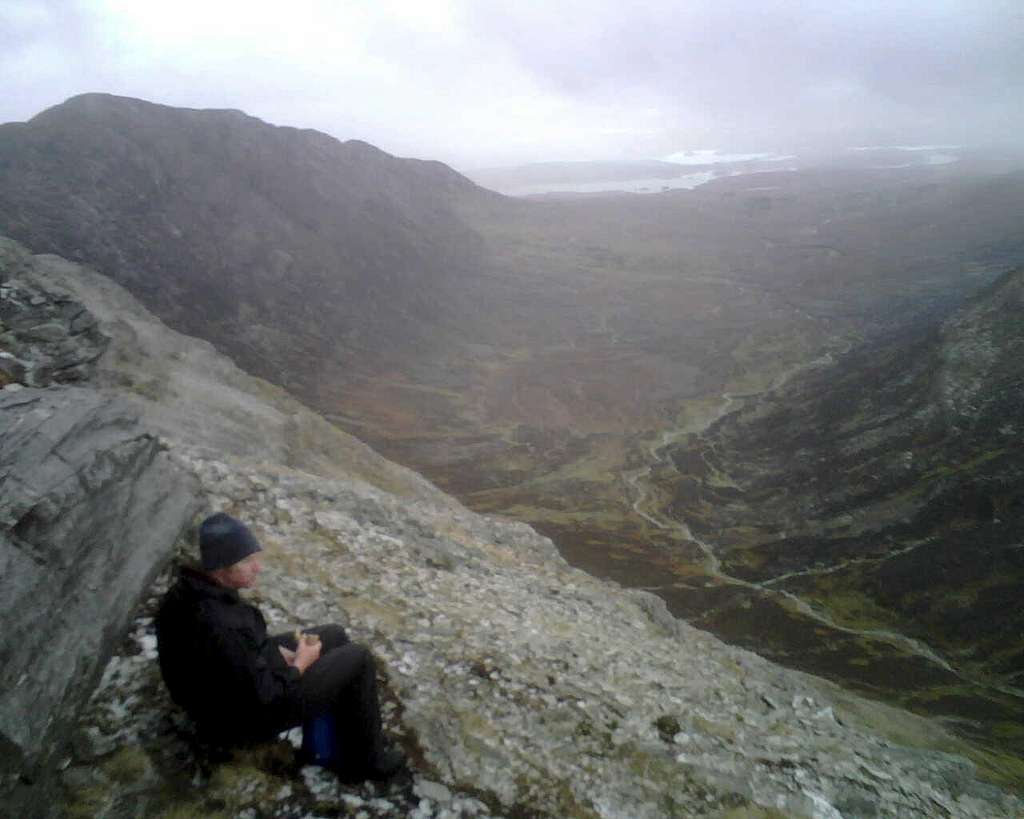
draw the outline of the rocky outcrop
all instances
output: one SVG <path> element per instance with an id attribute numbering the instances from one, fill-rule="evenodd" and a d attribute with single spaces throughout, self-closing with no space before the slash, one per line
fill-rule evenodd
<path id="1" fill-rule="evenodd" d="M 106 347 L 107 339 L 97 329 L 95 319 L 82 305 L 66 294 L 56 294 L 33 285 L 22 277 L 33 273 L 34 264 L 26 252 L 13 242 L 0 237 L 0 389 L 8 384 L 41 387 L 56 383 L 73 383 L 85 381 L 93 374 L 95 363 Z"/>
<path id="2" fill-rule="evenodd" d="M 7 809 L 35 812 L 51 784 L 56 767 L 67 754 L 69 731 L 133 614 L 143 591 L 166 563 L 183 526 L 189 522 L 197 501 L 196 485 L 189 475 L 170 463 L 155 437 L 140 424 L 139 413 L 125 400 L 81 387 L 26 388 L 17 390 L 13 381 L 0 392 L 0 610 L 4 615 L 0 670 L 0 790 Z M 32 361 L 31 355 L 17 349 L 11 355 Z"/>
<path id="3" fill-rule="evenodd" d="M 0 675 L 0 796 L 9 810 L 34 810 L 51 784 L 55 767 L 68 754 L 69 731 L 130 620 L 145 589 L 169 559 L 174 543 L 193 514 L 198 497 L 195 479 L 169 461 L 156 436 L 141 421 L 141 412 L 127 399 L 86 386 L 107 343 L 91 314 L 67 293 L 33 281 L 36 263 L 16 245 L 0 242 L 0 578 L 0 611 L 3 617 Z"/>

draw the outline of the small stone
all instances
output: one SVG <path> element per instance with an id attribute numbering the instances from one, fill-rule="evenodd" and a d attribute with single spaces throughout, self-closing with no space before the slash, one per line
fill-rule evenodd
<path id="1" fill-rule="evenodd" d="M 414 793 L 422 798 L 431 800 L 444 805 L 452 800 L 452 793 L 445 785 L 426 779 L 418 779 L 414 786 Z"/>
<path id="2" fill-rule="evenodd" d="M 53 322 L 40 324 L 20 332 L 20 336 L 24 341 L 49 342 L 56 342 L 66 337 L 67 333 L 66 329 L 63 325 Z"/>
<path id="3" fill-rule="evenodd" d="M 97 324 L 96 320 L 90 313 L 83 311 L 73 318 L 70 324 L 70 333 L 77 334 L 92 328 Z"/>
<path id="4" fill-rule="evenodd" d="M 815 713 L 815 718 L 835 722 L 836 718 L 832 707 L 828 706 Z"/>
<path id="5" fill-rule="evenodd" d="M 0 385 L 13 382 L 24 383 L 26 378 L 27 370 L 26 365 L 9 353 L 2 353 L 0 356 Z"/>

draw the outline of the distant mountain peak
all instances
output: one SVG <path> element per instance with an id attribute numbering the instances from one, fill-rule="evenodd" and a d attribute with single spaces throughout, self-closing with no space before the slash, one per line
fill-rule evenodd
<path id="1" fill-rule="evenodd" d="M 208 115 L 224 115 L 259 122 L 264 121 L 239 109 L 197 108 L 182 108 L 149 101 L 143 99 L 103 92 L 87 92 L 70 97 L 63 102 L 45 109 L 30 120 L 32 122 L 40 118 L 47 118 L 57 113 L 68 112 L 82 115 L 111 112 L 178 112 L 182 111 L 201 112 Z"/>
<path id="2" fill-rule="evenodd" d="M 493 196 L 441 163 L 398 158 L 360 139 L 342 141 L 321 132 L 273 125 L 239 111 L 182 109 L 112 94 L 92 93 L 75 96 L 23 124 L 0 126 L 0 220 L 11 235 L 37 252 L 54 252 L 89 263 L 125 284 L 179 328 L 195 333 L 222 327 L 224 348 L 242 364 L 264 374 L 285 371 L 300 379 L 312 360 L 360 357 L 365 344 L 380 352 L 425 344 L 414 323 L 400 318 L 411 303 L 430 303 L 433 317 L 444 313 L 453 281 L 480 268 L 480 240 L 457 213 L 462 204 Z M 266 330 L 281 319 L 294 323 L 295 345 Z M 308 308 L 310 292 L 316 292 L 322 309 L 311 319 Z M 357 339 L 360 349 L 348 350 L 346 341 Z"/>

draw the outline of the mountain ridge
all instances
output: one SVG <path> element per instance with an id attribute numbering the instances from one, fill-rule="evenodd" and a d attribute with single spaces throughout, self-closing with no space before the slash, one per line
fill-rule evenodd
<path id="1" fill-rule="evenodd" d="M 41 252 L 51 251 L 89 261 L 130 284 L 151 308 L 159 306 L 173 323 L 194 333 L 205 325 L 231 323 L 221 340 L 252 367 L 281 344 L 260 338 L 272 315 L 296 317 L 289 327 L 298 340 L 277 351 L 285 361 L 313 348 L 323 360 L 340 354 L 301 321 L 310 292 L 316 292 L 340 338 L 355 348 L 345 358 L 350 369 L 366 345 L 378 345 L 383 353 L 397 345 L 430 344 L 429 334 L 407 320 L 404 334 L 383 334 L 379 327 L 409 314 L 432 313 L 440 324 L 449 311 L 451 280 L 474 269 L 479 252 L 472 234 L 453 211 L 454 196 L 491 196 L 440 163 L 397 159 L 362 141 L 340 142 L 320 132 L 272 126 L 242 113 L 218 111 L 188 111 L 107 95 L 82 95 L 42 113 L 28 123 L 0 127 L 0 203 L 6 231 Z M 242 286 L 239 276 L 263 283 L 263 287 Z M 387 301 L 380 294 L 380 278 L 386 281 Z M 277 372 L 302 369 L 280 365 Z M 254 343 L 262 355 L 248 352 Z"/>

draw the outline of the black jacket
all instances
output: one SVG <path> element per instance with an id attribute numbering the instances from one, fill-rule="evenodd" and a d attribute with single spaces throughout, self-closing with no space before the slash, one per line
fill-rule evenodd
<path id="1" fill-rule="evenodd" d="M 155 621 L 161 673 L 173 699 L 195 719 L 201 730 L 212 738 L 229 742 L 247 742 L 270 738 L 281 731 L 301 723 L 302 711 L 299 671 L 285 663 L 276 643 L 268 638 L 266 623 L 258 608 L 242 601 L 236 591 L 220 586 L 196 570 L 183 568 L 177 581 L 164 598 Z"/>

